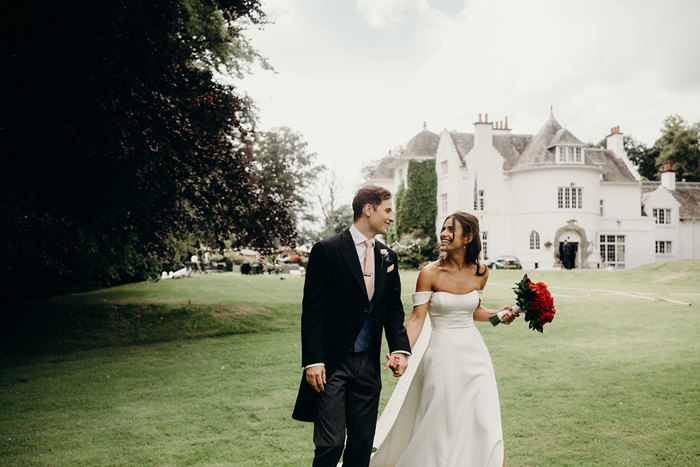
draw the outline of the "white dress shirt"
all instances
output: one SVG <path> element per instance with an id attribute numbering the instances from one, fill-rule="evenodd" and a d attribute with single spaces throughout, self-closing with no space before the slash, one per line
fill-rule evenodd
<path id="1" fill-rule="evenodd" d="M 364 241 L 368 240 L 367 237 L 362 234 L 353 224 L 349 229 L 352 238 L 355 245 L 356 250 L 360 264 L 363 275 L 365 274 L 365 258 L 367 251 L 367 247 Z M 369 297 L 373 297 L 374 292 L 375 280 L 375 275 L 373 270 L 372 273 L 372 280 L 371 293 L 368 293 Z M 374 248 L 374 239 L 371 239 L 371 247 Z"/>
<path id="2" fill-rule="evenodd" d="M 349 229 L 352 238 L 355 246 L 361 268 L 363 274 L 365 273 L 364 268 L 365 256 L 367 247 L 365 243 L 364 243 L 368 238 L 357 229 L 354 224 Z M 323 362 L 306 365 L 305 369 L 316 366 L 325 366 Z M 375 278 L 374 272 L 372 275 L 372 292 L 371 297 L 374 294 Z M 392 352 L 392 355 L 396 353 L 401 353 L 411 356 L 410 352 L 399 350 Z M 372 237 L 371 242 L 372 247 L 373 249 L 376 241 Z"/>

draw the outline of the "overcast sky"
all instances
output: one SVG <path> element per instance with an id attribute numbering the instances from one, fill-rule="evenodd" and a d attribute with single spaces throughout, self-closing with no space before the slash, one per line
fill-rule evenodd
<path id="1" fill-rule="evenodd" d="M 471 133 L 479 113 L 488 113 L 490 121 L 507 118 L 514 133 L 535 134 L 548 118 L 551 104 L 558 121 L 584 142 L 599 142 L 618 124 L 622 132 L 650 145 L 657 139 L 664 117 L 677 113 L 689 121 L 700 121 L 700 0 L 263 0 L 263 7 L 272 23 L 259 30 L 247 31 L 254 45 L 277 72 L 258 70 L 241 85 L 258 105 L 261 130 L 287 125 L 302 134 L 320 161 L 342 174 L 345 196 L 350 197 L 361 181 L 360 169 L 365 163 L 383 157 L 389 149 L 404 143 L 421 130 L 424 121 L 435 134 L 445 129 Z"/>

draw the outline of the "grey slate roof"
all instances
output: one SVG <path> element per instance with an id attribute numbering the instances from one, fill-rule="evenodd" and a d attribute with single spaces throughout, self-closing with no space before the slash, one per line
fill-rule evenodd
<path id="1" fill-rule="evenodd" d="M 466 164 L 466 156 L 469 151 L 473 148 L 474 144 L 474 135 L 469 133 L 449 132 L 451 138 L 458 153 L 460 159 L 463 166 Z"/>
<path id="2" fill-rule="evenodd" d="M 548 120 L 536 135 L 510 134 L 494 134 L 492 138 L 493 146 L 504 158 L 503 170 L 514 170 L 535 167 L 556 165 L 553 147 L 559 144 L 582 146 L 587 146 L 558 123 L 551 115 Z M 603 181 L 614 182 L 637 182 L 623 161 L 616 157 L 612 150 L 593 148 L 584 148 L 584 166 L 601 168 L 603 175 Z M 424 129 L 413 137 L 398 158 L 434 158 L 439 144 L 439 135 Z M 463 166 L 467 165 L 466 157 L 474 146 L 474 134 L 448 131 Z M 380 176 L 380 170 L 391 170 L 391 163 L 397 159 L 389 157 L 382 160 L 373 178 L 389 178 Z"/>
<path id="3" fill-rule="evenodd" d="M 550 118 L 539 131 L 529 142 L 516 162 L 509 167 L 504 166 L 504 169 L 522 169 L 532 167 L 551 166 L 556 164 L 554 146 L 562 144 L 566 145 L 587 146 L 570 132 L 559 124 L 552 115 Z M 636 180 L 623 161 L 616 157 L 613 151 L 605 149 L 589 148 L 583 148 L 584 158 L 582 165 L 602 168 L 604 181 L 615 182 L 635 182 Z M 577 166 L 572 163 L 572 167 Z"/>
<path id="4" fill-rule="evenodd" d="M 425 128 L 409 141 L 405 149 L 401 153 L 399 157 L 412 159 L 423 158 L 435 158 L 439 142 L 439 135 L 436 134 L 426 129 Z"/>
<path id="5" fill-rule="evenodd" d="M 595 148 L 585 148 L 584 155 L 586 165 L 592 165 L 600 167 L 603 171 L 603 181 L 614 182 L 635 182 L 637 181 L 633 175 L 622 160 L 615 156 L 614 152 L 611 150 Z"/>
<path id="6" fill-rule="evenodd" d="M 676 190 L 670 191 L 680 204 L 680 218 L 700 218 L 700 182 L 680 182 L 676 181 Z M 662 184 L 658 181 L 642 181 L 642 192 L 647 195 L 656 190 Z"/>
<path id="7" fill-rule="evenodd" d="M 556 133 L 550 142 L 548 148 L 554 147 L 558 145 L 581 146 L 586 146 L 586 144 L 582 142 L 577 138 L 570 132 L 566 128 L 562 128 Z"/>
<path id="8" fill-rule="evenodd" d="M 508 170 L 512 168 L 533 137 L 530 135 L 493 135 L 493 145 L 496 149 L 504 158 L 503 170 Z"/>
<path id="9" fill-rule="evenodd" d="M 390 165 L 394 158 L 389 156 L 384 158 L 378 163 L 376 168 L 371 178 L 374 179 L 389 179 L 394 177 L 394 169 Z"/>
<path id="10" fill-rule="evenodd" d="M 520 157 L 515 164 L 513 164 L 512 169 L 519 169 L 528 167 L 550 165 L 555 164 L 554 155 L 553 151 L 548 150 L 549 144 L 557 133 L 562 127 L 552 116 L 544 125 L 538 133 L 532 138 Z"/>

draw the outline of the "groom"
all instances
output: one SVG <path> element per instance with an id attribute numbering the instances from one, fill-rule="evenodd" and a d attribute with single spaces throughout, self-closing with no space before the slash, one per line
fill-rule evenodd
<path id="1" fill-rule="evenodd" d="M 314 422 L 315 466 L 336 466 L 344 449 L 344 467 L 368 466 L 375 429 L 381 385 L 380 372 L 380 352 L 382 327 L 385 331 L 391 355 L 383 369 L 393 368 L 394 376 L 401 376 L 406 368 L 410 347 L 404 324 L 404 312 L 400 297 L 400 282 L 396 253 L 373 237 L 385 233 L 394 220 L 390 191 L 377 186 L 365 186 L 356 193 L 352 205 L 354 216 L 354 225 L 341 233 L 315 244 L 310 253 L 305 282 L 301 323 L 303 376 L 293 414 L 294 419 Z"/>

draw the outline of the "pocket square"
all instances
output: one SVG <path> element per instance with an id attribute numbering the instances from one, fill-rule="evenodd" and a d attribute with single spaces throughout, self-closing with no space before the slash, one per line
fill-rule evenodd
<path id="1" fill-rule="evenodd" d="M 387 271 L 385 272 L 389 273 L 393 271 L 395 267 L 394 263 L 393 265 L 392 263 L 387 269 Z"/>

